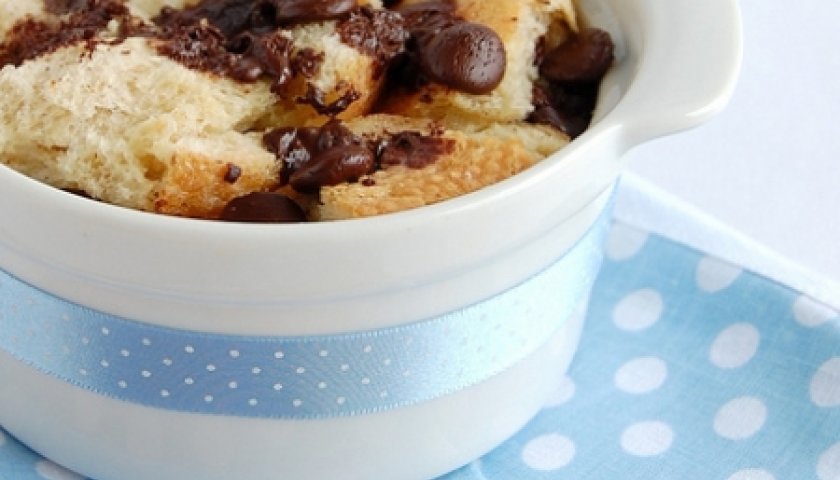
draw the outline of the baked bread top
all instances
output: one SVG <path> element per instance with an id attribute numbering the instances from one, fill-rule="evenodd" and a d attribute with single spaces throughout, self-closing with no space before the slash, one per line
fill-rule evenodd
<path id="1" fill-rule="evenodd" d="M 293 200 L 308 220 L 329 220 L 383 214 L 430 204 L 467 193 L 520 172 L 567 144 L 570 138 L 559 123 L 534 112 L 556 107 L 550 102 L 535 102 L 534 88 L 551 89 L 551 82 L 541 78 L 539 65 L 547 42 L 562 44 L 577 33 L 578 23 L 570 0 L 506 2 L 470 0 L 406 2 L 387 10 L 378 2 L 330 1 L 312 3 L 287 0 L 23 0 L 0 5 L 0 161 L 44 183 L 125 207 L 186 217 L 237 220 L 234 200 L 256 194 L 283 195 Z M 478 60 L 491 66 L 480 74 L 449 71 Z M 458 42 L 475 37 L 491 48 L 458 47 Z M 442 39 L 430 48 L 428 38 Z M 406 83 L 406 71 L 417 75 Z"/>

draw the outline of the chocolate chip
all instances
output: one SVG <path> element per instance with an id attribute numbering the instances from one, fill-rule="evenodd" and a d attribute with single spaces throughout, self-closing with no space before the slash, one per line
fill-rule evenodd
<path id="1" fill-rule="evenodd" d="M 315 193 L 323 186 L 330 186 L 358 180 L 362 176 L 372 172 L 375 165 L 373 153 L 363 146 L 357 145 L 349 146 L 336 146 L 320 152 L 291 175 L 290 184 L 295 190 L 305 193 Z"/>
<path id="2" fill-rule="evenodd" d="M 599 82 L 614 61 L 614 45 L 609 33 L 596 29 L 587 29 L 555 49 L 547 53 L 540 69 L 541 74 L 546 78 L 552 81 L 567 84 L 575 84 Z"/>
<path id="3" fill-rule="evenodd" d="M 264 192 L 254 192 L 231 200 L 225 207 L 220 217 L 221 220 L 235 222 L 268 223 L 294 223 L 306 221 L 306 216 L 302 208 L 287 196 L 278 193 Z"/>
<path id="4" fill-rule="evenodd" d="M 395 67 L 397 78 L 410 89 L 422 85 L 424 79 L 418 77 L 418 73 L 428 80 L 434 81 L 463 92 L 474 94 L 488 94 L 500 84 L 504 76 L 507 64 L 507 56 L 503 42 L 496 32 L 489 27 L 467 21 L 456 15 L 454 5 L 448 1 L 433 0 L 401 6 L 397 11 L 405 17 L 411 38 L 407 45 L 408 54 L 401 64 Z"/>
<path id="5" fill-rule="evenodd" d="M 487 94 L 494 90 L 502 81 L 506 68 L 506 54 L 504 44 L 496 32 L 488 27 L 473 23 L 458 23 L 443 30 L 422 47 L 421 64 L 424 70 L 433 80 L 470 94 Z"/>

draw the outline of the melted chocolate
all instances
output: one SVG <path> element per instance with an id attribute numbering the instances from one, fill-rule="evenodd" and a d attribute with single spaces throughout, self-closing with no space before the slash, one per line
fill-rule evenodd
<path id="1" fill-rule="evenodd" d="M 306 221 L 306 216 L 302 208 L 291 199 L 279 193 L 265 192 L 255 192 L 234 199 L 226 205 L 220 217 L 221 220 L 235 222 L 266 223 L 297 223 Z"/>
<path id="2" fill-rule="evenodd" d="M 385 71 L 385 67 L 398 55 L 404 52 L 405 43 L 409 37 L 409 33 L 406 29 L 403 17 L 398 13 L 385 10 L 376 10 L 369 7 L 363 7 L 352 12 L 347 20 L 340 22 L 337 26 L 337 30 L 343 42 L 367 55 L 376 59 L 377 63 L 374 75 L 376 79 Z"/>
<path id="3" fill-rule="evenodd" d="M 309 83 L 305 96 L 296 100 L 301 104 L 307 104 L 313 107 L 319 114 L 334 117 L 345 111 L 350 105 L 362 96 L 357 91 L 351 88 L 333 102 L 329 103 L 326 102 L 325 94 L 322 90 Z"/>
<path id="4" fill-rule="evenodd" d="M 325 20 L 337 19 L 344 16 L 357 6 L 356 0 L 274 0 L 277 11 L 277 21 L 281 24 L 294 24 Z"/>
<path id="5" fill-rule="evenodd" d="M 315 51 L 309 48 L 306 48 L 299 51 L 292 60 L 292 69 L 296 72 L 300 73 L 304 78 L 312 78 L 316 75 L 324 61 L 325 57 L 324 53 Z"/>
<path id="6" fill-rule="evenodd" d="M 81 42 L 86 42 L 88 50 L 92 50 L 98 42 L 97 35 L 106 29 L 111 20 L 118 20 L 122 26 L 121 37 L 127 36 L 136 25 L 132 19 L 126 6 L 115 0 L 88 0 L 83 1 L 50 2 L 45 6 L 54 12 L 70 13 L 69 17 L 59 22 L 49 23 L 28 18 L 17 23 L 7 35 L 8 40 L 0 45 L 0 67 L 8 65 L 20 66 L 24 62 L 55 51 L 61 48 Z"/>
<path id="7" fill-rule="evenodd" d="M 455 144 L 453 140 L 435 136 L 425 136 L 417 132 L 402 132 L 395 135 L 389 140 L 384 140 L 380 147 L 379 159 L 382 166 L 390 166 L 401 165 L 416 169 L 423 168 L 435 162 L 439 156 L 451 153 Z"/>
<path id="8" fill-rule="evenodd" d="M 167 34 L 168 38 L 157 47 L 160 52 L 190 68 L 227 76 L 242 82 L 254 82 L 265 76 L 272 80 L 272 91 L 277 91 L 294 76 L 291 64 L 292 41 L 285 37 L 272 33 L 258 34 L 244 33 L 229 43 L 221 31 L 207 22 L 198 25 L 184 26 L 171 30 Z"/>
<path id="9" fill-rule="evenodd" d="M 319 128 L 283 128 L 272 131 L 265 135 L 264 142 L 268 149 L 276 155 L 282 166 L 281 183 L 288 183 L 296 190 L 303 193 L 316 193 L 322 186 L 335 185 L 345 182 L 353 181 L 373 171 L 375 164 L 375 157 L 362 139 L 355 135 L 337 120 L 333 120 Z"/>
<path id="10" fill-rule="evenodd" d="M 164 40 L 159 47 L 160 52 L 191 68 L 227 76 L 242 82 L 253 82 L 264 77 L 272 80 L 272 92 L 277 93 L 297 74 L 307 78 L 313 78 L 323 62 L 323 54 L 306 48 L 293 56 L 293 42 L 281 33 L 283 28 L 298 23 L 342 18 L 356 6 L 356 0 L 204 0 L 194 6 L 179 10 L 165 7 L 154 21 L 161 31 L 158 36 Z"/>
<path id="11" fill-rule="evenodd" d="M 93 1 L 91 0 L 44 0 L 44 8 L 45 12 L 57 15 L 61 15 L 89 8 Z"/>
<path id="12" fill-rule="evenodd" d="M 225 37 L 232 38 L 244 32 L 262 33 L 297 24 L 325 20 L 338 19 L 347 15 L 357 5 L 355 0 L 203 0 L 197 4 L 181 10 L 165 7 L 154 21 L 160 27 L 173 28 L 199 24 L 206 21 L 220 30 Z"/>
<path id="13" fill-rule="evenodd" d="M 428 136 L 415 132 L 402 132 L 378 141 L 366 141 L 354 134 L 338 120 L 333 120 L 319 128 L 280 128 L 266 134 L 263 139 L 267 149 L 276 155 L 281 165 L 281 185 L 289 184 L 300 193 L 317 193 L 321 187 L 356 181 L 360 178 L 384 166 L 404 165 L 410 168 L 422 168 L 432 163 L 443 154 L 451 153 L 455 143 L 451 140 L 442 138 L 435 132 Z"/>

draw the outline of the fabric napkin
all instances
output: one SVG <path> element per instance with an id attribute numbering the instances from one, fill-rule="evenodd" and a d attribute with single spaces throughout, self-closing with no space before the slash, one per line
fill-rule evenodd
<path id="1" fill-rule="evenodd" d="M 561 384 L 541 413 L 514 438 L 479 460 L 440 480 L 682 479 L 759 480 L 807 479 L 840 480 L 840 318 L 831 289 L 725 228 L 714 224 L 637 178 L 628 175 L 622 183 L 617 199 L 616 219 L 608 240 L 605 263 L 590 299 L 586 327 L 578 355 Z M 84 478 L 36 455 L 0 429 L 0 480 L 79 480 Z M 686 245 L 704 245 L 708 252 Z"/>

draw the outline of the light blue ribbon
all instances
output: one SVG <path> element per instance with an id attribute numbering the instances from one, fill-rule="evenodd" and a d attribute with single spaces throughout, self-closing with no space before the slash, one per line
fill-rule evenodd
<path id="1" fill-rule="evenodd" d="M 158 327 L 101 313 L 63 300 L 27 284 L 0 270 L 0 349 L 35 369 L 87 390 L 129 402 L 162 409 L 233 416 L 305 419 L 366 414 L 430 400 L 478 383 L 504 371 L 540 347 L 569 318 L 590 289 L 601 263 L 603 239 L 608 221 L 607 214 L 559 261 L 525 282 L 491 298 L 458 311 L 404 326 L 354 334 L 295 337 L 265 337 L 212 334 Z"/>

